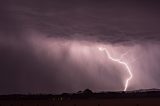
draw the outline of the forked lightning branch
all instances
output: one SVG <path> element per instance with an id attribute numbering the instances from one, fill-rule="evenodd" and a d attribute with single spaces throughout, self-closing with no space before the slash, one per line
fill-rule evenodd
<path id="1" fill-rule="evenodd" d="M 132 78 L 132 74 L 131 70 L 129 66 L 126 62 L 122 61 L 120 60 L 122 59 L 116 59 L 111 56 L 109 52 L 106 48 L 99 47 L 98 49 L 101 51 L 104 51 L 110 60 L 115 61 L 113 62 L 117 62 L 123 65 L 123 67 L 124 65 L 126 69 L 130 76 L 128 76 L 130 77 L 126 79 L 125 84 L 124 91 L 126 91 L 128 87 L 129 82 Z"/>

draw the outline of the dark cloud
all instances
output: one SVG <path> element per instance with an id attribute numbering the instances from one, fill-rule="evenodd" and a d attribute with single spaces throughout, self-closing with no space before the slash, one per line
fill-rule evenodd
<path id="1" fill-rule="evenodd" d="M 120 71 L 118 74 L 115 74 L 119 69 L 113 66 L 105 66 L 105 57 L 101 56 L 103 63 L 98 57 L 95 49 L 91 49 L 93 44 L 95 46 L 97 42 L 101 43 L 116 44 L 120 45 L 123 44 L 129 45 L 130 44 L 153 43 L 159 43 L 160 39 L 160 2 L 143 0 L 139 1 L 123 1 L 89 0 L 16 0 L 5 0 L 0 2 L 0 65 L 1 63 L 0 72 L 0 93 L 25 93 L 34 92 L 38 93 L 59 92 L 71 92 L 88 88 L 94 89 L 95 91 L 102 90 L 116 90 L 122 89 L 123 85 L 123 72 Z M 134 85 L 141 87 L 140 84 L 149 87 L 144 80 L 147 78 L 152 78 L 146 76 L 139 85 L 133 84 L 131 88 L 135 89 Z M 85 46 L 75 42 L 84 41 L 91 42 L 86 44 L 88 48 L 86 51 L 84 48 Z M 134 55 L 140 53 L 140 50 L 137 51 L 133 45 Z M 154 47 L 154 52 L 159 54 L 158 46 Z M 154 76 L 152 83 L 159 77 L 154 74 L 150 76 Z M 152 53 L 146 54 L 142 51 L 144 57 L 155 53 Z M 151 48 L 150 46 L 145 46 L 144 51 Z M 159 87 L 159 82 L 152 85 Z M 160 68 L 156 65 L 158 68 L 155 69 L 155 73 L 160 73 L 156 71 Z M 135 72 L 138 77 L 139 72 Z M 53 48 L 49 46 L 47 45 L 53 45 Z M 122 76 L 118 76 L 121 72 Z M 114 84 L 119 81 L 119 84 Z M 146 60 L 149 61 L 148 56 Z M 148 75 L 150 74 L 147 69 Z M 159 62 L 159 58 L 158 60 L 155 62 Z M 114 70 L 111 73 L 110 70 Z M 92 62 L 97 61 L 99 62 Z"/>
<path id="2" fill-rule="evenodd" d="M 159 2 L 153 1 L 118 1 L 89 1 L 91 0 L 85 1 L 81 1 L 75 0 L 65 1 L 59 0 L 61 1 L 52 0 L 42 1 L 44 0 L 36 1 L 37 0 L 29 1 L 21 1 L 18 0 L 14 1 L 6 1 L 5 6 L 1 6 L 2 14 L 1 20 L 3 24 L 1 24 L 1 30 L 12 34 L 8 34 L 11 35 L 15 34 L 22 36 L 26 30 L 34 30 L 45 33 L 45 36 L 54 37 L 62 37 L 71 39 L 72 38 L 77 38 L 76 34 L 81 35 L 79 38 L 84 39 L 94 39 L 102 41 L 105 40 L 105 41 L 114 43 L 128 41 L 142 41 L 146 39 L 149 40 L 159 40 L 159 35 L 160 15 Z"/>

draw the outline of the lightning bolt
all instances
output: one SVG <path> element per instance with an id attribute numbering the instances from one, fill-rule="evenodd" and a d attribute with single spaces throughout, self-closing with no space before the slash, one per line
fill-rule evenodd
<path id="1" fill-rule="evenodd" d="M 132 78 L 133 76 L 130 68 L 129 67 L 129 66 L 126 62 L 122 61 L 120 60 L 122 59 L 116 59 L 112 57 L 106 48 L 99 47 L 98 49 L 101 51 L 104 51 L 107 55 L 109 59 L 115 62 L 117 62 L 125 66 L 127 70 L 127 71 L 129 74 L 130 75 L 129 78 L 126 79 L 124 90 L 125 92 L 127 90 L 129 82 Z M 127 54 L 125 54 L 121 56 L 121 58 L 125 55 Z"/>

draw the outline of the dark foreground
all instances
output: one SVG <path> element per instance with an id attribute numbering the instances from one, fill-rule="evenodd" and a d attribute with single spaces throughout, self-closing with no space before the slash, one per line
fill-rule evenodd
<path id="1" fill-rule="evenodd" d="M 68 94 L 66 93 L 59 95 L 1 95 L 0 98 L 0 106 L 160 106 L 160 91 L 158 90 L 154 91 L 154 90 L 145 91 L 141 91 L 123 92 L 115 92 L 97 93 L 93 93 L 89 90 L 85 90 L 84 92 L 80 92 L 72 94 Z"/>

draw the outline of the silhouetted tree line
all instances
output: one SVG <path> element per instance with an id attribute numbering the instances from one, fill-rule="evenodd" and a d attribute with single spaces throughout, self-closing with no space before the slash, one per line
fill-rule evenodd
<path id="1" fill-rule="evenodd" d="M 0 100 L 5 100 L 3 99 L 12 100 L 22 100 L 26 99 L 33 100 L 62 100 L 81 99 L 106 99 L 104 98 L 108 99 L 121 98 L 149 98 L 147 97 L 155 98 L 160 97 L 160 91 L 158 90 L 154 91 L 156 90 L 151 90 L 147 91 L 149 90 L 143 91 L 139 90 L 139 91 L 121 92 L 123 91 L 117 92 L 106 92 L 98 93 L 94 93 L 89 89 L 87 89 L 83 91 L 79 91 L 76 93 L 64 93 L 59 95 L 45 94 L 29 95 L 21 95 L 17 94 L 13 95 L 0 95 Z"/>

